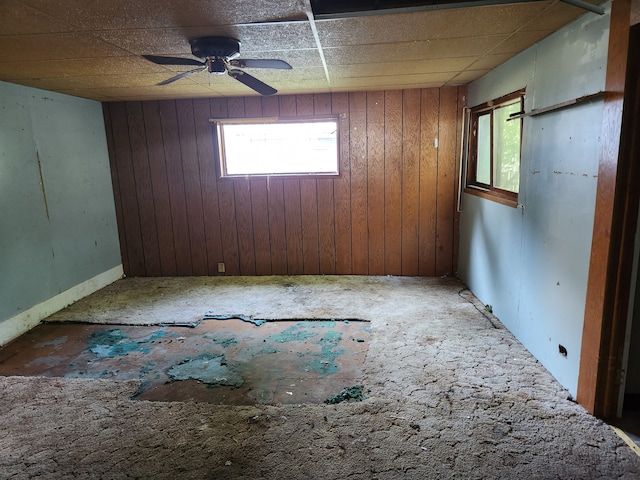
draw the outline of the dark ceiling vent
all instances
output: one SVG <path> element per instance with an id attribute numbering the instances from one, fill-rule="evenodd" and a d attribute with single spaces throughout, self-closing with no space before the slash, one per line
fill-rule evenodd
<path id="1" fill-rule="evenodd" d="M 315 19 L 339 18 L 380 14 L 387 13 L 397 13 L 444 9 L 459 8 L 490 5 L 521 3 L 540 0 L 352 0 L 348 1 L 342 0 L 310 0 Z M 604 8 L 591 4 L 584 0 L 561 0 L 567 3 L 603 15 Z"/>

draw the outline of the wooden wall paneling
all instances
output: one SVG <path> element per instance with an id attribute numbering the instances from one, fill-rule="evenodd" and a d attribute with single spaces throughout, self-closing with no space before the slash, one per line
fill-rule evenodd
<path id="1" fill-rule="evenodd" d="M 436 272 L 436 221 L 438 158 L 439 151 L 434 142 L 438 141 L 438 130 L 440 99 L 440 91 L 436 89 L 422 89 L 421 95 L 420 159 L 419 192 L 419 276 L 434 276 Z"/>
<path id="2" fill-rule="evenodd" d="M 160 258 L 152 188 L 148 156 L 146 136 L 141 102 L 128 102 L 126 106 L 127 120 L 131 148 L 132 164 L 135 181 L 143 251 L 146 276 L 161 276 Z"/>
<path id="3" fill-rule="evenodd" d="M 250 180 L 252 221 L 256 268 L 256 275 L 269 275 L 272 273 L 271 262 L 271 256 L 268 201 L 267 188 L 267 178 L 254 178 Z M 249 118 L 258 118 L 262 117 L 262 102 L 261 97 L 245 97 L 245 115 Z"/>
<path id="4" fill-rule="evenodd" d="M 239 275 L 240 271 L 238 239 L 238 232 L 236 222 L 234 191 L 234 184 L 232 180 L 228 179 L 220 179 L 218 182 L 218 204 L 220 221 L 221 239 L 226 275 Z M 226 98 L 212 98 L 210 101 L 211 112 L 212 118 L 228 118 L 228 107 Z M 217 179 L 220 175 L 219 166 L 217 162 L 219 160 L 216 156 Z M 217 148 L 217 140 L 214 135 L 214 148 Z"/>
<path id="5" fill-rule="evenodd" d="M 119 192 L 122 205 L 122 218 L 126 237 L 128 261 L 128 270 L 124 273 L 130 276 L 142 276 L 146 275 L 143 246 L 134 172 L 132 161 L 132 155 L 127 122 L 126 104 L 122 102 L 116 102 L 110 104 L 111 124 L 114 141 L 114 154 L 117 164 Z"/>
<path id="6" fill-rule="evenodd" d="M 365 275 L 369 274 L 368 231 L 367 183 L 368 179 L 367 148 L 367 94 L 363 92 L 349 93 L 350 154 L 351 168 L 351 192 L 352 262 L 352 274 Z"/>
<path id="7" fill-rule="evenodd" d="M 340 116 L 339 127 L 340 131 L 339 176 L 333 181 L 334 193 L 335 229 L 335 240 L 336 274 L 348 275 L 353 273 L 352 260 L 352 236 L 351 213 L 351 179 L 350 146 L 349 93 L 333 93 L 332 98 L 331 112 Z"/>
<path id="8" fill-rule="evenodd" d="M 301 212 L 302 224 L 303 266 L 303 274 L 319 274 L 319 238 L 318 215 L 318 205 L 317 182 L 316 178 L 300 178 L 300 185 Z M 312 116 L 314 112 L 314 98 L 312 94 L 296 95 L 296 112 L 298 116 Z"/>
<path id="9" fill-rule="evenodd" d="M 240 275 L 256 275 L 256 253 L 254 245 L 254 239 L 251 197 L 251 185 L 249 179 L 234 179 L 235 212 L 236 216 L 240 269 Z"/>
<path id="10" fill-rule="evenodd" d="M 456 176 L 457 124 L 457 108 L 458 102 L 457 93 L 457 87 L 441 88 L 440 105 L 438 155 L 437 192 L 436 241 L 436 276 L 453 275 L 453 260 L 454 220 L 456 213 L 455 185 L 457 180 Z"/>
<path id="11" fill-rule="evenodd" d="M 367 134 L 366 138 L 368 169 L 367 174 L 368 242 L 369 275 L 385 275 L 385 269 L 385 145 L 385 92 L 381 91 L 367 92 Z"/>
<path id="12" fill-rule="evenodd" d="M 189 99 L 176 100 L 176 107 L 180 140 L 180 147 L 183 169 L 187 218 L 188 225 L 193 275 L 203 276 L 209 274 L 205 234 L 202 190 L 200 170 L 197 148 L 197 139 L 195 127 L 193 101 Z"/>
<path id="13" fill-rule="evenodd" d="M 118 175 L 117 161 L 115 153 L 113 133 L 111 123 L 111 103 L 102 103 L 105 126 L 105 130 L 110 164 L 110 168 L 116 215 L 122 263 L 125 274 L 129 271 L 129 256 L 127 250 L 128 247 L 123 219 L 123 210 Z"/>
<path id="14" fill-rule="evenodd" d="M 251 184 L 249 179 L 243 178 L 235 178 L 229 181 L 233 183 L 235 204 L 235 209 L 239 255 L 240 275 L 256 275 L 256 257 L 255 253 L 251 197 Z M 246 118 L 244 97 L 233 97 L 228 99 L 228 116 L 231 118 Z"/>
<path id="15" fill-rule="evenodd" d="M 218 203 L 217 177 L 216 176 L 213 131 L 212 125 L 209 121 L 211 115 L 210 102 L 208 98 L 193 99 L 196 144 L 198 157 L 202 197 L 203 213 L 208 275 L 218 275 L 217 264 L 224 262 L 221 237 L 220 221 Z"/>
<path id="16" fill-rule="evenodd" d="M 599 163 L 592 243 L 587 288 L 577 393 L 577 401 L 594 415 L 601 417 L 612 417 L 616 416 L 618 390 L 614 385 L 621 380 L 619 363 L 621 350 L 616 341 L 616 332 L 626 323 L 629 297 L 622 294 L 625 288 L 620 282 L 628 272 L 625 263 L 630 264 L 627 258 L 621 257 L 622 239 L 626 218 L 624 205 L 629 199 L 622 195 L 626 186 L 629 160 L 620 151 L 623 129 L 624 92 L 626 88 L 628 60 L 638 57 L 636 51 L 629 46 L 631 5 L 630 0 L 619 0 L 612 2 L 602 125 L 602 139 Z"/>
<path id="17" fill-rule="evenodd" d="M 418 255 L 419 249 L 418 236 L 419 214 L 418 208 L 419 204 L 420 164 L 420 127 L 421 123 L 420 110 L 420 89 L 403 91 L 403 108 L 402 135 L 403 141 L 402 166 L 402 257 L 401 274 L 407 276 L 417 276 L 419 272 Z"/>
<path id="18" fill-rule="evenodd" d="M 319 178 L 316 183 L 317 189 L 317 207 L 319 240 L 318 238 L 319 250 L 319 273 L 327 275 L 336 273 L 335 211 L 334 200 L 334 178 Z M 315 94 L 313 100 L 314 115 L 327 115 L 331 114 L 331 94 Z"/>
<path id="19" fill-rule="evenodd" d="M 403 221 L 402 208 L 402 162 L 403 158 L 402 154 L 404 141 L 402 136 L 403 116 L 403 92 L 399 90 L 385 92 L 384 104 L 385 108 L 384 123 L 384 213 L 385 217 L 384 226 L 384 275 L 400 275 L 402 271 L 402 225 Z"/>
<path id="20" fill-rule="evenodd" d="M 464 88 L 344 93 L 271 97 L 243 97 L 112 104 L 104 105 L 124 266 L 128 275 L 216 275 L 218 262 L 224 262 L 227 275 L 308 274 L 434 275 L 455 274 L 457 254 L 457 222 L 456 203 L 461 107 L 464 101 Z M 340 115 L 340 176 L 331 178 L 220 179 L 217 153 L 217 140 L 208 118 L 311 115 L 332 113 Z"/>
<path id="21" fill-rule="evenodd" d="M 268 275 L 272 274 L 271 259 L 271 252 L 268 207 L 267 180 L 263 179 L 252 179 L 250 182 L 251 199 L 252 209 L 251 207 L 254 233 L 254 243 L 256 270 L 256 275 Z"/>
<path id="22" fill-rule="evenodd" d="M 143 115 L 149 164 L 149 171 L 153 195 L 153 204 L 155 211 L 155 218 L 159 250 L 161 276 L 173 276 L 177 275 L 176 255 L 171 214 L 171 205 L 165 159 L 165 153 L 160 118 L 159 105 L 158 101 L 142 102 L 142 111 Z"/>
<path id="23" fill-rule="evenodd" d="M 283 180 L 279 178 L 270 178 L 267 182 L 267 196 L 270 248 L 271 270 L 274 275 L 287 275 L 287 245 Z M 262 97 L 262 114 L 267 117 L 278 117 L 280 110 L 278 97 L 274 96 Z"/>
<path id="24" fill-rule="evenodd" d="M 285 212 L 285 226 L 287 242 L 287 273 L 291 275 L 298 275 L 304 273 L 303 241 L 300 182 L 298 178 L 285 178 L 283 181 L 283 193 Z M 297 101 L 294 95 L 279 97 L 279 103 L 280 115 L 284 117 L 291 117 L 296 115 L 297 109 Z"/>
<path id="25" fill-rule="evenodd" d="M 460 196 L 461 180 L 461 158 L 462 140 L 464 124 L 464 109 L 466 106 L 467 86 L 458 87 L 457 123 L 456 121 L 456 150 L 455 159 L 456 163 L 455 178 L 455 205 L 453 227 L 453 257 L 452 274 L 457 275 L 458 269 L 459 247 L 459 227 L 460 213 L 458 210 L 458 201 Z"/>
<path id="26" fill-rule="evenodd" d="M 194 274 L 191 258 L 190 244 L 184 178 L 180 148 L 180 142 L 175 101 L 160 101 L 160 114 L 164 143 L 171 208 L 174 241 L 176 252 L 177 275 L 186 276 Z"/>

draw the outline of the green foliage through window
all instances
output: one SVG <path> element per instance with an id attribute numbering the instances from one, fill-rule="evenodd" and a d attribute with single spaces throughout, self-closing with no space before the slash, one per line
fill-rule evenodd
<path id="1" fill-rule="evenodd" d="M 471 109 L 467 165 L 466 186 L 469 193 L 485 192 L 489 197 L 494 196 L 516 202 L 519 189 L 520 175 L 520 160 L 522 120 L 514 117 L 523 111 L 524 89 L 475 107 Z"/>

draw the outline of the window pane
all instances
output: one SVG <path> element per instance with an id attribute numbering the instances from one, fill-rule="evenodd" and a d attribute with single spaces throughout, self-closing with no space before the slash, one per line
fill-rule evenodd
<path id="1" fill-rule="evenodd" d="M 320 121 L 253 123 L 221 123 L 220 128 L 221 151 L 223 152 L 223 171 L 225 176 L 263 175 L 338 174 L 337 120 L 331 119 Z"/>
<path id="2" fill-rule="evenodd" d="M 490 121 L 491 115 L 488 113 L 478 117 L 477 136 L 478 134 L 477 145 L 477 160 L 476 181 L 483 184 L 490 185 L 491 181 L 490 172 L 491 174 L 491 126 Z"/>
<path id="3" fill-rule="evenodd" d="M 507 121 L 510 115 L 515 113 L 519 113 L 521 109 L 520 101 L 506 106 L 494 109 L 494 186 L 506 190 L 517 193 L 519 188 L 520 146 L 520 120 Z"/>

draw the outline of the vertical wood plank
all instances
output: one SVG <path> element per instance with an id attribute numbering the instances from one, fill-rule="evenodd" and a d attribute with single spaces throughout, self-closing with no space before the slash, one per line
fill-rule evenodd
<path id="1" fill-rule="evenodd" d="M 232 179 L 220 179 L 218 182 L 219 213 L 222 245 L 224 262 L 227 275 L 240 275 L 240 270 L 235 206 L 234 191 L 234 185 Z M 210 101 L 211 113 L 213 118 L 225 118 L 229 117 L 227 101 L 225 98 L 212 98 Z M 215 144 L 215 151 L 218 151 L 217 139 L 214 135 Z M 217 178 L 220 178 L 220 171 L 217 171 Z"/>
<path id="2" fill-rule="evenodd" d="M 630 0 L 612 2 L 602 125 L 602 141 L 599 163 L 592 243 L 587 288 L 577 393 L 577 400 L 592 414 L 603 417 L 614 417 L 617 409 L 616 400 L 620 390 L 614 383 L 620 381 L 620 350 L 615 333 L 626 322 L 627 312 L 625 306 L 629 299 L 624 293 L 619 283 L 626 270 L 621 250 L 621 231 L 625 226 L 625 209 L 619 202 L 625 203 L 631 199 L 620 198 L 623 191 L 622 173 L 626 173 L 628 159 L 620 155 L 623 114 L 624 94 L 627 84 L 627 69 L 630 57 L 637 58 L 636 45 L 629 45 L 631 5 Z"/>
<path id="3" fill-rule="evenodd" d="M 161 276 L 160 258 L 152 188 L 142 107 L 141 102 L 127 102 L 126 109 L 132 158 L 132 164 L 134 175 L 144 259 L 146 276 Z"/>
<path id="4" fill-rule="evenodd" d="M 438 165 L 438 150 L 435 146 L 438 136 L 440 93 L 439 89 L 422 89 L 421 94 L 420 160 L 419 189 L 419 276 L 434 276 L 436 272 L 436 217 Z"/>
<path id="5" fill-rule="evenodd" d="M 319 273 L 327 275 L 336 273 L 335 213 L 334 200 L 334 178 L 325 179 L 321 178 L 317 180 L 317 201 L 319 242 Z M 319 115 L 327 115 L 331 114 L 331 94 L 316 94 L 314 97 L 314 114 Z"/>
<path id="6" fill-rule="evenodd" d="M 237 178 L 232 180 L 233 184 L 235 205 L 239 257 L 240 275 L 256 275 L 256 266 L 254 240 L 253 223 L 251 204 L 251 185 L 249 180 L 244 178 Z M 228 114 L 230 118 L 246 118 L 244 98 L 239 97 L 228 98 Z"/>
<path id="7" fill-rule="evenodd" d="M 298 178 L 287 178 L 283 180 L 285 215 L 285 223 L 287 243 L 287 273 L 291 275 L 298 275 L 304 273 L 304 265 L 302 231 L 301 202 L 300 182 Z M 279 98 L 280 116 L 295 116 L 297 111 L 296 96 L 283 96 Z"/>
<path id="8" fill-rule="evenodd" d="M 134 175 L 130 142 L 127 121 L 126 104 L 121 102 L 115 102 L 110 104 L 111 124 L 114 141 L 114 150 L 117 167 L 119 188 L 122 205 L 123 222 L 127 246 L 129 276 L 145 276 L 144 254 Z"/>
<path id="9" fill-rule="evenodd" d="M 440 105 L 438 159 L 437 194 L 436 243 L 436 276 L 453 275 L 453 260 L 454 220 L 456 208 L 455 190 L 456 178 L 456 146 L 457 130 L 456 126 L 457 114 L 457 87 L 452 87 L 441 88 Z"/>
<path id="10" fill-rule="evenodd" d="M 177 276 L 176 256 L 171 215 L 171 205 L 168 182 L 160 117 L 159 104 L 156 100 L 152 102 L 143 102 L 142 106 L 146 137 L 151 181 L 153 192 L 153 200 L 160 253 L 161 276 Z"/>
<path id="11" fill-rule="evenodd" d="M 453 234 L 453 248 L 452 271 L 456 276 L 458 272 L 459 244 L 459 228 L 460 212 L 458 211 L 461 183 L 461 168 L 462 142 L 464 123 L 464 109 L 466 106 L 467 86 L 458 87 L 457 91 L 458 105 L 457 103 L 456 142 L 456 164 L 455 177 L 456 179 L 454 188 L 455 190 L 455 203 Z"/>
<path id="12" fill-rule="evenodd" d="M 287 275 L 287 244 L 285 214 L 284 195 L 283 180 L 276 178 L 269 178 L 267 184 L 267 195 L 271 264 L 272 274 L 279 275 Z M 264 116 L 271 117 L 275 117 L 279 116 L 279 101 L 277 96 L 262 97 L 262 111 Z"/>
<path id="13" fill-rule="evenodd" d="M 218 189 L 215 163 L 213 129 L 209 121 L 211 115 L 209 99 L 201 98 L 193 101 L 194 109 L 195 131 L 201 182 L 203 207 L 204 226 L 208 271 L 208 275 L 218 275 L 217 264 L 224 262 L 221 235 L 218 202 Z"/>
<path id="14" fill-rule="evenodd" d="M 256 275 L 268 275 L 272 273 L 271 264 L 268 200 L 267 191 L 267 178 L 256 177 L 250 180 L 251 205 L 256 271 Z M 245 97 L 245 115 L 249 118 L 258 118 L 262 117 L 262 101 L 260 97 Z"/>
<path id="15" fill-rule="evenodd" d="M 193 104 L 192 100 L 177 100 L 176 105 L 180 143 L 180 149 L 183 166 L 184 182 L 186 204 L 192 266 L 192 274 L 200 276 L 207 275 L 209 270 L 205 237 L 202 189 L 198 159 Z"/>
<path id="16" fill-rule="evenodd" d="M 123 259 L 127 274 L 148 275 L 216 274 L 218 262 L 224 262 L 228 275 L 298 274 L 309 273 L 423 275 L 455 274 L 457 258 L 457 220 L 456 205 L 460 115 L 465 89 L 459 88 L 378 92 L 359 92 L 273 97 L 247 97 L 113 104 L 104 106 Z M 340 114 L 340 176 L 335 178 L 218 179 L 217 141 L 207 118 L 313 115 Z"/>
<path id="17" fill-rule="evenodd" d="M 352 274 L 363 275 L 369 274 L 368 210 L 367 205 L 367 166 L 367 94 L 362 92 L 349 93 L 350 149 L 351 171 L 351 207 L 352 229 Z"/>
<path id="18" fill-rule="evenodd" d="M 403 118 L 403 92 L 399 90 L 386 91 L 384 102 L 385 107 L 384 156 L 384 210 L 385 214 L 384 231 L 384 275 L 400 275 L 402 271 L 402 224 L 403 220 L 402 203 L 402 184 L 403 140 L 402 136 Z"/>
<path id="19" fill-rule="evenodd" d="M 319 241 L 318 208 L 317 182 L 315 178 L 303 178 L 300 179 L 300 194 L 301 204 L 302 226 L 303 266 L 303 274 L 319 274 Z M 314 96 L 310 94 L 296 96 L 296 114 L 299 116 L 312 116 L 314 112 Z"/>
<path id="20" fill-rule="evenodd" d="M 340 116 L 339 127 L 340 138 L 339 167 L 339 177 L 334 180 L 335 228 L 336 262 L 336 274 L 348 275 L 353 273 L 352 260 L 351 198 L 351 177 L 350 144 L 349 103 L 349 95 L 345 93 L 333 93 L 332 98 L 331 112 Z"/>
<path id="21" fill-rule="evenodd" d="M 368 165 L 367 180 L 368 232 L 369 230 L 368 247 L 369 275 L 384 275 L 385 245 L 385 195 L 384 186 L 385 164 L 385 137 L 384 133 L 385 123 L 385 93 L 381 91 L 367 92 L 367 137 L 366 135 Z"/>
<path id="22" fill-rule="evenodd" d="M 419 249 L 418 238 L 419 208 L 420 140 L 420 90 L 415 89 L 403 91 L 403 157 L 402 180 L 402 256 L 401 275 L 414 276 L 419 275 L 418 255 Z"/>
<path id="23" fill-rule="evenodd" d="M 125 229 L 123 218 L 123 212 L 119 182 L 116 156 L 114 146 L 114 142 L 113 133 L 111 125 L 111 103 L 102 103 L 104 121 L 108 152 L 109 155 L 110 169 L 116 214 L 119 240 L 121 254 L 121 258 L 125 275 L 129 275 L 129 256 L 127 251 L 128 245 L 127 245 Z"/>
<path id="24" fill-rule="evenodd" d="M 193 273 L 190 244 L 183 171 L 175 101 L 160 101 L 160 114 L 164 144 L 168 183 L 171 202 L 171 212 L 174 241 L 176 252 L 177 275 L 182 276 L 187 276 Z"/>

